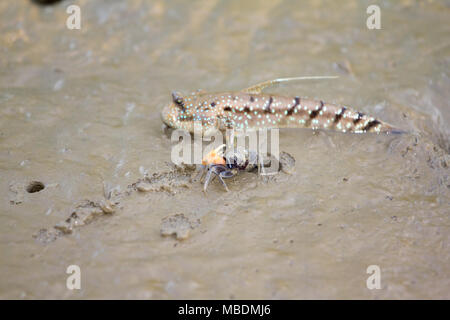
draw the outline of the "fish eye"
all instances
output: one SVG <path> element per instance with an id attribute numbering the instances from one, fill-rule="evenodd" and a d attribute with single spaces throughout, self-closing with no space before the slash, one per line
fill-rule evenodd
<path id="1" fill-rule="evenodd" d="M 184 101 L 183 97 L 178 93 L 176 92 L 172 92 L 172 99 L 175 105 L 179 107 L 180 109 L 184 111 L 185 110 Z"/>

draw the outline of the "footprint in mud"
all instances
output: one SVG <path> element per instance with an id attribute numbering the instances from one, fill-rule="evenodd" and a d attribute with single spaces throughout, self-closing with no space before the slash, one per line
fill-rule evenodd
<path id="1" fill-rule="evenodd" d="M 11 192 L 10 201 L 11 204 L 21 204 L 24 200 L 25 191 L 25 187 L 24 184 L 15 182 L 11 182 L 9 186 L 9 191 Z"/>
<path id="2" fill-rule="evenodd" d="M 160 230 L 162 236 L 170 236 L 174 235 L 177 240 L 184 240 L 188 238 L 191 230 L 199 226 L 201 223 L 200 219 L 192 221 L 190 220 L 182 214 L 174 214 L 176 215 L 169 216 L 162 219 L 161 228 L 161 232 Z"/>
<path id="3" fill-rule="evenodd" d="M 155 173 L 151 176 L 146 176 L 134 183 L 128 187 L 128 192 L 135 190 L 142 192 L 167 192 L 171 194 L 176 194 L 178 188 L 189 188 L 192 183 L 192 176 L 196 169 L 195 165 L 183 165 L 181 166 L 175 166 L 171 171 L 165 172 Z"/>
<path id="4" fill-rule="evenodd" d="M 75 208 L 67 219 L 58 223 L 49 230 L 47 229 L 41 229 L 35 234 L 33 236 L 39 243 L 46 244 L 55 240 L 63 235 L 70 234 L 73 232 L 74 228 L 88 224 L 97 217 L 104 214 L 113 214 L 118 203 L 108 200 L 104 200 L 97 202 L 86 200 L 75 207 Z"/>

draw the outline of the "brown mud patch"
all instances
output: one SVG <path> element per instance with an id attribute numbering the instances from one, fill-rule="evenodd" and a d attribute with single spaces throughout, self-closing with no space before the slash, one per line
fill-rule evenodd
<path id="1" fill-rule="evenodd" d="M 190 231 L 198 227 L 201 223 L 201 219 L 192 220 L 188 218 L 183 214 L 175 214 L 162 219 L 161 228 L 160 232 L 162 236 L 170 236 L 174 235 L 177 240 L 182 240 L 187 239 L 190 235 Z"/>

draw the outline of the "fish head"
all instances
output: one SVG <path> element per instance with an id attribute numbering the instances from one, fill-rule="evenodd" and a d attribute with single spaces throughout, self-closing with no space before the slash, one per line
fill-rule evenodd
<path id="1" fill-rule="evenodd" d="M 186 104 L 186 98 L 177 92 L 172 92 L 172 99 L 170 103 L 164 107 L 161 113 L 162 120 L 165 124 L 171 128 L 176 129 L 182 129 L 193 133 L 193 115 L 190 111 L 189 107 Z"/>

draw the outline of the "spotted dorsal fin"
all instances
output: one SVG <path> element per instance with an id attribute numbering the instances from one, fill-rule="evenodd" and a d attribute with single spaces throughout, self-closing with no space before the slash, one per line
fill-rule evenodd
<path id="1" fill-rule="evenodd" d="M 300 80 L 311 80 L 330 79 L 334 79 L 339 77 L 337 76 L 306 76 L 302 77 L 280 78 L 263 82 L 242 90 L 240 91 L 253 94 L 259 94 L 267 87 L 273 86 L 281 83 L 286 82 Z"/>

